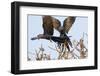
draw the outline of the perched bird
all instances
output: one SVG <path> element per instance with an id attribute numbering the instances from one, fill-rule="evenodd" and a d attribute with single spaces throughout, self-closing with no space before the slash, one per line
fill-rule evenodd
<path id="1" fill-rule="evenodd" d="M 61 24 L 59 20 L 51 16 L 43 16 L 42 18 L 43 22 L 42 26 L 43 26 L 44 33 L 42 34 L 37 35 L 37 37 L 30 38 L 32 39 L 30 40 L 40 39 L 44 39 L 51 40 L 58 43 L 58 46 L 61 46 L 62 43 L 64 47 L 64 44 L 67 48 L 69 52 L 70 51 L 69 44 L 72 48 L 72 44 L 70 40 L 69 36 L 66 35 L 67 32 L 67 35 L 69 31 L 75 21 L 75 18 L 77 17 L 74 17 L 70 16 L 64 20 L 63 25 L 62 27 Z M 55 28 L 58 32 L 59 30 L 60 36 L 59 37 L 55 36 L 53 36 L 54 30 Z"/>

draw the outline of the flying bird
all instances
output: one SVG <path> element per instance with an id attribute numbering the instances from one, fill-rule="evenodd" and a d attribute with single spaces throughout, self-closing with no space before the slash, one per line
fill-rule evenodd
<path id="1" fill-rule="evenodd" d="M 58 43 L 58 46 L 61 46 L 62 43 L 64 47 L 64 44 L 67 48 L 69 52 L 70 51 L 69 44 L 72 48 L 72 44 L 70 40 L 69 36 L 67 36 L 68 33 L 72 26 L 75 21 L 76 17 L 70 16 L 65 19 L 63 23 L 63 26 L 61 26 L 61 24 L 59 20 L 51 16 L 44 16 L 42 17 L 43 23 L 42 25 L 44 32 L 45 33 L 37 35 L 37 37 L 30 38 L 32 39 L 30 40 L 40 39 L 44 39 L 51 40 Z M 59 30 L 60 36 L 59 37 L 55 36 L 53 36 L 54 32 L 54 30 L 55 28 L 58 32 Z"/>

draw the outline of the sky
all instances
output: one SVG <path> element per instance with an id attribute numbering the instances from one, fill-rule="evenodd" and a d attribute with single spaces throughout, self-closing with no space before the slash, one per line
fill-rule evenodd
<path id="1" fill-rule="evenodd" d="M 48 40 L 43 39 L 37 40 L 31 40 L 32 37 L 35 37 L 39 34 L 43 34 L 42 21 L 42 16 L 40 15 L 29 15 L 27 16 L 28 26 L 27 24 L 28 30 L 27 37 L 28 41 L 27 39 L 28 43 L 28 57 L 33 59 L 34 61 L 34 56 L 33 55 L 35 52 L 35 50 L 39 50 L 37 49 L 41 47 L 41 43 L 44 49 L 45 47 L 45 53 L 50 54 L 52 58 L 53 59 L 57 57 L 58 56 L 57 52 L 49 48 L 48 46 L 55 48 L 55 43 L 52 42 L 52 43 Z M 79 39 L 83 37 L 83 32 L 88 34 L 88 17 L 84 17 L 80 16 L 82 17 L 76 16 L 76 19 L 68 34 L 68 36 L 73 36 L 70 38 L 72 42 L 74 39 L 79 41 Z M 68 17 L 69 16 L 51 16 L 57 18 L 61 23 L 62 26 L 63 24 L 64 19 Z M 55 30 L 54 31 L 54 36 L 59 36 L 59 32 Z M 85 39 L 89 39 L 88 38 L 84 36 Z M 87 48 L 87 45 L 86 46 Z"/>

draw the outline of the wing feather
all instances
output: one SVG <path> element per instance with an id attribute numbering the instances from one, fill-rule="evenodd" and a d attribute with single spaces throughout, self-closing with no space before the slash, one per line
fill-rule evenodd
<path id="1" fill-rule="evenodd" d="M 44 34 L 53 35 L 54 31 L 54 27 L 57 31 L 60 31 L 59 28 L 61 25 L 60 21 L 57 19 L 53 17 L 49 16 L 43 16 L 43 24 Z"/>
<path id="2" fill-rule="evenodd" d="M 64 30 L 67 34 L 68 33 L 72 26 L 75 21 L 76 17 L 69 16 L 69 17 L 65 19 L 63 24 Z"/>
<path id="3" fill-rule="evenodd" d="M 59 29 L 60 26 L 61 28 L 61 24 L 59 20 L 53 17 L 52 18 L 53 22 L 53 26 L 57 31 L 61 31 Z"/>
<path id="4" fill-rule="evenodd" d="M 52 17 L 50 16 L 43 16 L 43 26 L 44 34 L 47 35 L 53 35 L 54 29 L 53 28 L 53 24 Z"/>

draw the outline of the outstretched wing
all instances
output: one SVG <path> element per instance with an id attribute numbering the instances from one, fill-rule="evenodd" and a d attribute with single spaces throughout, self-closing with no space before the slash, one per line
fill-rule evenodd
<path id="1" fill-rule="evenodd" d="M 60 26 L 61 28 L 61 24 L 59 20 L 53 17 L 52 18 L 53 22 L 53 26 L 57 31 L 61 31 L 59 29 Z"/>
<path id="2" fill-rule="evenodd" d="M 70 16 L 69 17 L 65 19 L 63 24 L 64 30 L 67 34 L 75 21 L 76 17 Z"/>
<path id="3" fill-rule="evenodd" d="M 59 26 L 60 28 L 61 24 L 59 20 L 53 17 L 49 16 L 43 16 L 43 24 L 44 34 L 51 35 L 53 35 L 54 31 L 54 28 L 59 31 Z"/>
<path id="4" fill-rule="evenodd" d="M 50 16 L 43 16 L 43 25 L 44 35 L 53 35 L 54 29 L 53 28 L 53 24 L 52 17 Z"/>

